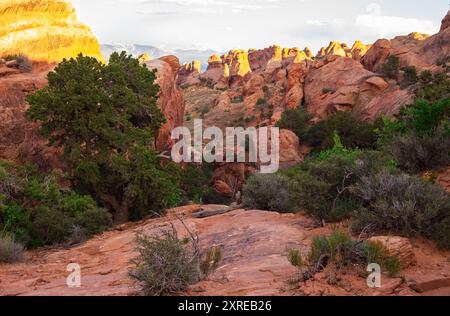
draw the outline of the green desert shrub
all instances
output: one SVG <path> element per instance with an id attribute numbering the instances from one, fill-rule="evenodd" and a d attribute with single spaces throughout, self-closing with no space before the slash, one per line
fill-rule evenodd
<path id="1" fill-rule="evenodd" d="M 419 99 L 425 100 L 432 103 L 438 102 L 441 100 L 450 98 L 450 81 L 446 72 L 440 72 L 433 74 L 427 71 L 421 73 L 420 80 L 421 78 L 421 83 L 420 87 L 416 91 L 416 97 Z"/>
<path id="2" fill-rule="evenodd" d="M 210 188 L 206 190 L 206 191 L 203 195 L 202 200 L 203 204 L 220 205 L 229 205 L 232 203 L 232 199 L 228 197 L 224 196 L 219 193 L 213 188 Z"/>
<path id="3" fill-rule="evenodd" d="M 400 62 L 399 57 L 398 57 L 394 55 L 390 55 L 387 59 L 385 63 L 381 66 L 380 72 L 387 77 L 391 79 L 396 79 L 398 76 L 400 69 Z"/>
<path id="4" fill-rule="evenodd" d="M 212 176 L 212 170 L 211 165 L 204 163 L 202 165 L 188 164 L 181 172 L 181 176 L 180 187 L 183 191 L 186 198 L 193 201 L 201 201 L 208 189 L 208 185 Z"/>
<path id="5" fill-rule="evenodd" d="M 416 67 L 412 66 L 408 66 L 401 69 L 404 73 L 404 84 L 407 85 L 411 85 L 417 83 L 419 79 L 419 76 L 418 76 Z"/>
<path id="6" fill-rule="evenodd" d="M 290 200 L 289 187 L 289 180 L 284 176 L 276 174 L 255 174 L 250 177 L 243 188 L 243 202 L 246 207 L 257 209 L 272 211 L 286 212 L 292 210 L 292 205 Z"/>
<path id="7" fill-rule="evenodd" d="M 15 241 L 14 237 L 9 234 L 2 233 L 0 236 L 0 263 L 12 263 L 17 262 L 23 260 L 23 253 L 24 249 L 23 245 Z"/>
<path id="8" fill-rule="evenodd" d="M 267 101 L 266 100 L 265 98 L 259 98 L 257 101 L 256 105 L 260 106 L 265 105 Z"/>
<path id="9" fill-rule="evenodd" d="M 338 272 L 343 266 L 359 266 L 365 268 L 367 264 L 373 263 L 377 263 L 393 277 L 400 272 L 400 265 L 398 257 L 389 255 L 386 249 L 380 244 L 364 240 L 355 240 L 348 234 L 342 231 L 336 230 L 332 234 L 323 236 L 317 236 L 313 238 L 310 251 L 307 257 L 307 261 L 298 258 L 299 253 L 295 251 L 291 252 L 288 258 L 293 265 L 297 267 L 302 271 L 302 275 L 301 279 L 306 280 L 314 276 L 314 274 L 321 271 L 328 266 L 334 266 Z M 297 265 L 296 262 L 301 262 L 301 265 Z M 307 270 L 304 266 L 308 266 Z"/>
<path id="10" fill-rule="evenodd" d="M 83 231 L 84 237 L 87 238 L 95 234 L 102 232 L 112 224 L 111 215 L 106 209 L 99 208 L 94 200 L 89 196 L 82 196 L 58 184 L 56 175 L 43 173 L 31 166 L 18 166 L 8 162 L 0 161 L 0 230 L 10 234 L 18 241 L 30 247 L 68 242 L 73 238 L 72 233 Z"/>
<path id="11" fill-rule="evenodd" d="M 333 135 L 337 132 L 341 139 L 343 145 L 348 148 L 372 149 L 375 148 L 377 137 L 375 130 L 376 126 L 373 124 L 360 121 L 354 117 L 351 113 L 345 112 L 337 112 L 326 119 L 311 127 L 306 134 L 305 141 L 317 151 L 325 150 L 333 147 L 334 143 Z"/>
<path id="12" fill-rule="evenodd" d="M 339 137 L 335 134 L 335 146 L 331 149 L 323 152 L 315 158 L 307 160 L 302 164 L 282 172 L 289 180 L 289 188 L 291 199 L 294 205 L 302 209 L 306 212 L 322 220 L 333 222 L 349 217 L 355 209 L 359 207 L 360 201 L 351 194 L 348 189 L 360 177 L 364 175 L 375 173 L 387 167 L 393 167 L 390 159 L 379 152 L 373 151 L 368 151 L 350 150 L 345 148 L 340 141 Z"/>
<path id="13" fill-rule="evenodd" d="M 200 251 L 198 238 L 187 232 L 191 237 L 180 239 L 176 230 L 173 226 L 172 229 L 164 231 L 159 235 L 153 236 L 138 235 L 136 239 L 137 245 L 136 249 L 139 255 L 130 262 L 135 266 L 128 275 L 141 285 L 143 294 L 147 296 L 158 296 L 182 292 L 186 290 L 191 285 L 208 276 L 218 265 L 222 257 L 221 249 L 217 247 L 208 248 L 204 253 Z"/>
<path id="14" fill-rule="evenodd" d="M 416 173 L 447 165 L 450 161 L 450 127 L 449 123 L 450 113 L 450 102 L 448 98 L 434 103 L 423 100 L 417 100 L 411 105 L 404 108 L 400 113 L 397 120 L 384 119 L 384 124 L 379 141 L 382 149 L 393 157 L 398 163 L 400 168 L 410 173 Z"/>
<path id="15" fill-rule="evenodd" d="M 280 120 L 277 124 L 278 127 L 282 129 L 286 129 L 290 130 L 296 134 L 301 140 L 303 142 L 307 137 L 308 132 L 310 128 L 309 122 L 313 116 L 303 108 L 296 109 L 291 109 L 284 111 Z"/>
<path id="16" fill-rule="evenodd" d="M 420 136 L 414 133 L 410 134 L 396 134 L 384 147 L 384 151 L 391 155 L 398 163 L 399 168 L 409 173 L 414 174 L 424 171 L 430 170 L 450 164 L 450 134 L 444 128 L 440 128 L 434 135 L 426 135 Z"/>
<path id="17" fill-rule="evenodd" d="M 386 233 L 399 234 L 406 236 L 415 236 L 419 235 L 435 240 L 442 248 L 450 248 L 450 195 L 440 187 L 405 174 L 393 174 L 385 170 L 375 175 L 363 177 L 349 190 L 363 201 L 362 207 L 353 214 L 353 227 L 356 233 L 368 228 L 373 231 Z"/>

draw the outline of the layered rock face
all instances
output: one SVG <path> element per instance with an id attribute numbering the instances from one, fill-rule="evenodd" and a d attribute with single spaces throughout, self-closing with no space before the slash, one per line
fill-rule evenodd
<path id="1" fill-rule="evenodd" d="M 75 57 L 80 53 L 103 60 L 98 41 L 89 28 L 77 20 L 76 12 L 70 2 L 63 0 L 8 0 L 0 2 L 0 56 L 23 54 L 36 61 L 59 62 L 64 58 Z"/>
<path id="2" fill-rule="evenodd" d="M 157 82 L 160 87 L 160 92 L 158 102 L 158 106 L 166 118 L 167 122 L 159 129 L 156 141 L 156 149 L 159 151 L 169 151 L 175 142 L 171 138 L 171 133 L 174 128 L 183 125 L 184 119 L 185 104 L 183 95 L 176 82 L 177 74 L 180 67 L 178 58 L 174 56 L 166 56 L 158 59 L 145 62 L 145 64 L 150 70 L 157 69 Z"/>
<path id="3" fill-rule="evenodd" d="M 335 60 L 317 69 L 312 69 L 306 79 L 304 91 L 305 95 L 305 103 L 309 112 L 314 113 L 316 120 L 321 120 L 333 113 L 340 111 L 351 111 L 357 114 L 364 120 L 372 120 L 383 115 L 392 115 L 398 112 L 403 105 L 408 104 L 411 100 L 411 94 L 406 90 L 401 90 L 399 86 L 394 82 L 387 83 L 386 80 L 367 70 L 358 62 L 353 59 L 345 57 L 337 57 Z"/>

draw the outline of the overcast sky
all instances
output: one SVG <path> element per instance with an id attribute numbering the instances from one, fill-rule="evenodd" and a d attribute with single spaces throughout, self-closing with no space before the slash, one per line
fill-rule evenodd
<path id="1" fill-rule="evenodd" d="M 74 0 L 80 21 L 89 25 L 102 43 L 147 44 L 170 48 L 210 48 L 220 51 L 235 48 L 261 48 L 276 44 L 286 47 L 309 47 L 316 51 L 331 40 L 346 42 L 350 45 L 357 39 L 370 43 L 381 37 L 391 38 L 396 35 L 405 34 L 415 31 L 431 34 L 438 32 L 442 20 L 449 8 L 449 0 L 269 0 Z"/>

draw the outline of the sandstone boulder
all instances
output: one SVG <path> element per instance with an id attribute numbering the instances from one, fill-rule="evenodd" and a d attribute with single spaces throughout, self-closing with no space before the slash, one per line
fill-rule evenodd
<path id="1" fill-rule="evenodd" d="M 400 263 L 403 269 L 405 269 L 411 266 L 416 266 L 417 262 L 414 251 L 409 239 L 401 237 L 378 236 L 376 237 L 371 237 L 368 241 L 381 244 L 387 251 L 390 256 L 396 256 L 399 260 Z"/>
<path id="2" fill-rule="evenodd" d="M 36 61 L 58 62 L 65 58 L 75 57 L 80 53 L 103 60 L 98 41 L 89 28 L 78 21 L 75 10 L 69 1 L 61 0 L 12 0 L 0 2 L 0 56 L 23 54 Z"/>

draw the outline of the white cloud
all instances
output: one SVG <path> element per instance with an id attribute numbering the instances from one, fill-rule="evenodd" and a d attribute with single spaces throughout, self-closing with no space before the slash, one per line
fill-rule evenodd
<path id="1" fill-rule="evenodd" d="M 392 37 L 398 35 L 405 35 L 414 30 L 421 33 L 432 34 L 437 31 L 437 26 L 432 21 L 426 20 L 421 20 L 414 18 L 410 18 L 395 16 L 382 15 L 382 10 L 380 5 L 376 3 L 372 3 L 367 6 L 367 13 L 362 15 L 357 16 L 354 24 L 362 33 L 366 33 L 370 36 L 383 37 Z"/>

